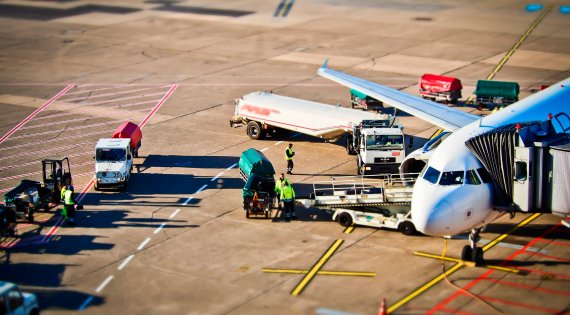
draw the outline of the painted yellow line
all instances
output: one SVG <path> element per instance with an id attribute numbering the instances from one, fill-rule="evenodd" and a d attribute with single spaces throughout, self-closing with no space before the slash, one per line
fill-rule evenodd
<path id="1" fill-rule="evenodd" d="M 376 273 L 372 272 L 363 272 L 341 271 L 326 271 L 322 270 L 317 272 L 317 275 L 327 275 L 346 276 L 350 276 L 371 277 L 376 277 Z M 297 274 L 306 274 L 310 271 L 306 270 L 296 269 L 278 269 L 264 268 L 263 272 L 270 273 L 274 273 Z"/>
<path id="2" fill-rule="evenodd" d="M 349 234 L 352 233 L 355 227 L 354 225 L 350 225 L 352 226 L 347 227 L 344 232 L 345 234 Z"/>
<path id="3" fill-rule="evenodd" d="M 441 274 L 424 285 L 403 298 L 391 307 L 388 309 L 388 313 L 391 313 L 417 296 L 423 293 L 443 279 L 445 278 L 444 274 Z M 501 235 L 490 242 L 484 247 L 483 246 L 483 251 L 486 251 L 493 247 L 501 241 L 512 233 L 529 223 L 540 216 L 540 213 L 536 213 L 521 222 L 516 226 L 507 232 Z M 446 277 L 466 264 L 461 261 L 455 265 L 451 268 L 445 272 Z M 443 256 L 432 255 L 439 259 Z M 430 253 L 425 255 L 431 255 Z M 498 267 L 497 265 L 492 267 Z"/>
<path id="4" fill-rule="evenodd" d="M 520 271 L 521 270 L 511 268 L 507 268 L 494 265 L 481 265 L 480 267 L 499 270 L 502 271 L 514 273 L 519 273 Z M 473 267 L 477 266 L 472 262 L 468 261 L 463 261 L 459 259 L 455 258 L 447 257 L 443 257 L 443 260 L 453 262 L 459 263 L 463 263 L 464 265 Z M 440 260 L 442 259 L 442 256 L 440 255 L 431 254 L 422 252 L 415 252 L 414 255 L 429 258 Z"/>
<path id="5" fill-rule="evenodd" d="M 508 60 L 526 39 L 530 34 L 538 25 L 551 10 L 554 6 L 550 5 L 539 16 L 531 25 L 527 30 L 509 51 L 503 58 L 487 78 L 487 80 L 491 80 L 500 70 Z"/>
<path id="6" fill-rule="evenodd" d="M 291 295 L 296 296 L 302 293 L 305 287 L 307 286 L 317 273 L 340 246 L 344 241 L 340 239 L 337 239 L 310 270 L 294 289 L 291 293 Z"/>
<path id="7" fill-rule="evenodd" d="M 538 25 L 551 10 L 554 6 L 550 5 L 541 14 L 531 25 L 527 30 L 496 66 L 486 79 L 487 80 L 492 80 L 497 73 L 501 70 L 504 65 L 508 60 L 526 39 L 530 34 Z M 466 101 L 465 103 L 473 103 L 475 96 L 471 95 Z"/>
<path id="8" fill-rule="evenodd" d="M 439 129 L 435 131 L 430 138 L 431 139 L 435 138 L 436 137 L 443 132 L 443 129 Z"/>
<path id="9" fill-rule="evenodd" d="M 421 287 L 417 289 L 399 301 L 395 304 L 388 308 L 387 312 L 392 313 L 400 307 L 416 297 L 429 289 L 434 285 L 438 283 L 446 277 L 463 267 L 464 265 L 463 263 L 459 263 L 448 269 L 443 275 L 443 273 L 439 275 Z"/>
<path id="10" fill-rule="evenodd" d="M 283 5 L 280 11 L 277 16 L 284 16 L 284 14 L 288 5 L 289 5 L 292 0 L 284 0 L 286 1 L 282 1 Z"/>
<path id="11" fill-rule="evenodd" d="M 540 213 L 536 213 L 521 222 L 506 233 L 502 234 L 484 246 L 483 249 L 484 252 L 490 249 L 506 238 L 508 236 L 517 230 L 526 225 L 537 218 L 542 214 Z"/>

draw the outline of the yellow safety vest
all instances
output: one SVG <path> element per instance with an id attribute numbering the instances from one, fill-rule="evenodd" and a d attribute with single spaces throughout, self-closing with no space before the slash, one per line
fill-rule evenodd
<path id="1" fill-rule="evenodd" d="M 65 194 L 67 190 L 66 187 L 67 186 L 63 186 L 61 190 L 61 192 L 60 199 L 63 200 L 65 198 Z"/>
<path id="2" fill-rule="evenodd" d="M 286 160 L 292 160 L 293 153 L 294 153 L 292 149 L 291 148 L 287 148 L 286 151 L 286 155 L 285 153 Z"/>
<path id="3" fill-rule="evenodd" d="M 66 191 L 64 195 L 64 203 L 67 205 L 73 205 L 74 203 L 72 196 L 73 196 L 73 191 L 71 190 L 66 190 Z"/>
<path id="4" fill-rule="evenodd" d="M 292 200 L 294 197 L 295 199 L 295 193 L 293 188 L 290 184 L 289 186 L 284 186 L 281 192 L 281 199 L 287 201 Z"/>
<path id="5" fill-rule="evenodd" d="M 283 181 L 280 179 L 277 180 L 274 191 L 280 194 L 284 186 L 285 181 L 286 182 L 290 184 L 290 183 L 286 177 Z"/>

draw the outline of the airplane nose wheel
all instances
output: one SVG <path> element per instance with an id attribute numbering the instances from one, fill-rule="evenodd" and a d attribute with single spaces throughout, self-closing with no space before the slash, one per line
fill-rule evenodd
<path id="1" fill-rule="evenodd" d="M 479 233 L 481 229 L 473 229 L 469 235 L 470 245 L 464 245 L 461 255 L 461 259 L 465 261 L 470 261 L 475 262 L 476 265 L 480 265 L 484 262 L 483 252 L 482 248 L 476 246 L 479 239 Z"/>

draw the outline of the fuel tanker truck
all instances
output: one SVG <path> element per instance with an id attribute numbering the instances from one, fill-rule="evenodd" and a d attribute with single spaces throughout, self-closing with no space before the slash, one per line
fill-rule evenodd
<path id="1" fill-rule="evenodd" d="M 406 144 L 402 126 L 393 115 L 389 115 L 369 112 L 348 108 L 277 95 L 269 92 L 253 92 L 235 100 L 235 111 L 230 123 L 231 127 L 245 126 L 247 135 L 252 139 L 259 140 L 286 130 L 321 138 L 328 142 L 336 142 L 346 134 L 346 150 L 349 155 L 356 155 L 357 174 L 376 174 L 382 172 L 397 172 L 398 167 L 405 157 Z"/>

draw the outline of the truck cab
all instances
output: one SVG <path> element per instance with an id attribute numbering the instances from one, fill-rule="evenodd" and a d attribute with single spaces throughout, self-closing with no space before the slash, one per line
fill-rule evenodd
<path id="1" fill-rule="evenodd" d="M 99 190 L 102 188 L 115 188 L 124 191 L 126 190 L 133 166 L 133 157 L 130 138 L 103 138 L 98 141 L 95 148 L 96 172 L 96 178 L 94 186 L 95 190 Z"/>
<path id="2" fill-rule="evenodd" d="M 0 281 L 0 314 L 13 315 L 35 315 L 39 314 L 38 298 L 34 294 L 21 292 L 19 288 L 16 284 L 7 282 Z"/>

